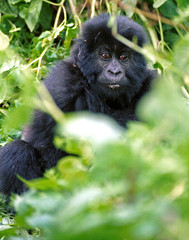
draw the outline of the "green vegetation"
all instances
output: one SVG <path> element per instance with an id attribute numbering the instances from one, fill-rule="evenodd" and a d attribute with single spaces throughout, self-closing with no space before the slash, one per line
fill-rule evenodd
<path id="1" fill-rule="evenodd" d="M 57 134 L 54 141 L 57 147 L 65 149 L 71 153 L 77 153 L 78 157 L 67 157 L 59 161 L 58 166 L 46 172 L 45 177 L 28 182 L 23 179 L 31 189 L 21 196 L 12 196 L 12 203 L 17 213 L 12 217 L 11 210 L 6 206 L 3 195 L 0 199 L 0 239 L 21 240 L 34 238 L 44 240 L 74 239 L 103 240 L 107 239 L 126 240 L 188 240 L 189 232 L 189 178 L 189 100 L 189 4 L 188 0 L 102 1 L 80 1 L 16 0 L 1 0 L 0 5 L 0 146 L 20 136 L 23 125 L 30 119 L 32 110 L 38 108 L 51 114 L 57 122 Z M 138 114 L 142 122 L 131 122 L 127 131 L 122 129 L 110 119 L 103 116 L 95 116 L 91 114 L 62 114 L 55 106 L 44 89 L 40 85 L 40 80 L 45 77 L 50 66 L 57 60 L 68 56 L 72 39 L 76 37 L 81 23 L 90 17 L 103 11 L 119 14 L 125 14 L 130 16 L 145 27 L 151 41 L 151 47 L 147 47 L 143 50 L 148 60 L 150 66 L 158 71 L 160 77 L 153 86 L 153 90 L 142 100 L 138 107 Z M 75 128 L 79 129 L 76 133 L 69 130 Z M 41 98 L 35 98 L 37 92 Z M 106 132 L 101 129 L 106 125 Z"/>

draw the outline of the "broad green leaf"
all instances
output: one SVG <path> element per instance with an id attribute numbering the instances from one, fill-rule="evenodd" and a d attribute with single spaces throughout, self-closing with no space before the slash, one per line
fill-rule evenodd
<path id="1" fill-rule="evenodd" d="M 16 3 L 24 2 L 24 0 L 8 0 L 9 3 L 13 5 L 18 4 Z M 30 1 L 31 1 L 32 0 L 30 0 Z"/>
<path id="2" fill-rule="evenodd" d="M 109 118 L 103 115 L 98 114 L 86 113 L 88 112 L 84 113 L 80 112 L 82 113 L 68 114 L 67 115 L 66 121 L 63 121 L 61 125 L 59 125 L 58 131 L 60 135 L 64 136 L 64 135 L 72 137 L 78 139 L 84 139 L 92 142 L 97 145 L 101 145 L 105 142 L 119 140 L 123 132 L 123 130 L 120 126 L 116 124 L 116 122 Z"/>
<path id="3" fill-rule="evenodd" d="M 187 0 L 176 0 L 178 7 L 182 9 L 187 7 L 188 5 L 189 7 L 189 1 Z"/>
<path id="4" fill-rule="evenodd" d="M 174 47 L 175 52 L 174 57 L 174 63 L 175 67 L 179 68 L 182 72 L 189 75 L 189 34 L 187 34 L 187 35 L 176 43 Z"/>
<path id="5" fill-rule="evenodd" d="M 72 25 L 74 24 L 69 24 L 65 26 L 67 27 L 66 30 L 64 44 L 64 45 L 68 50 L 70 47 L 70 45 L 73 38 L 75 38 L 77 33 L 78 33 L 78 29 L 74 26 Z"/>
<path id="6" fill-rule="evenodd" d="M 188 108 L 185 101 L 181 97 L 177 88 L 177 84 L 170 80 L 172 76 L 171 74 L 167 74 L 166 76 L 159 81 L 154 89 L 146 96 L 142 100 L 139 105 L 138 109 L 140 117 L 144 120 L 151 124 L 154 124 L 158 126 L 162 124 L 166 126 L 166 131 L 172 130 L 176 128 L 183 133 L 189 133 L 189 128 L 184 129 L 187 125 L 185 119 L 189 118 L 189 113 Z M 167 82 L 166 79 L 170 79 Z"/>
<path id="7" fill-rule="evenodd" d="M 1 0 L 0 3 L 0 12 L 8 15 L 8 14 L 16 16 L 17 14 L 17 9 L 9 4 L 6 0 Z"/>
<path id="8" fill-rule="evenodd" d="M 46 3 L 43 1 L 42 7 L 40 15 L 39 20 L 44 29 L 48 29 L 48 31 L 51 27 L 52 16 L 52 12 L 51 5 Z"/>
<path id="9" fill-rule="evenodd" d="M 1 30 L 0 32 L 0 51 L 5 50 L 9 45 L 9 37 L 3 33 L 2 32 Z"/>
<path id="10" fill-rule="evenodd" d="M 154 4 L 153 5 L 154 8 L 158 8 L 166 2 L 168 0 L 155 0 Z"/>
<path id="11" fill-rule="evenodd" d="M 174 46 L 172 45 L 180 39 L 180 38 L 178 34 L 174 33 L 175 32 L 171 30 L 167 30 L 164 35 L 164 40 L 169 44 L 171 45 L 169 46 Z"/>
<path id="12" fill-rule="evenodd" d="M 51 32 L 49 31 L 46 31 L 42 32 L 42 33 L 39 37 L 39 39 L 48 38 L 51 34 Z"/>
<path id="13" fill-rule="evenodd" d="M 31 32 L 33 31 L 38 21 L 41 10 L 42 5 L 42 1 L 40 0 L 32 0 L 32 2 L 28 5 L 21 5 L 21 9 L 19 13 L 20 17 L 24 19 L 27 25 Z"/>
<path id="14" fill-rule="evenodd" d="M 159 7 L 159 11 L 163 14 L 164 17 L 172 18 L 177 15 L 177 7 L 175 3 L 173 3 L 175 2 L 171 0 L 167 0 L 164 4 Z"/>
<path id="15" fill-rule="evenodd" d="M 22 59 L 18 57 L 13 50 L 8 48 L 6 51 L 0 51 L 0 74 L 1 72 L 0 78 L 1 83 L 0 86 L 0 98 L 9 100 L 9 98 L 14 97 L 13 94 L 20 92 L 20 101 L 14 100 L 14 105 L 17 107 L 7 113 L 8 117 L 6 119 L 5 124 L 8 130 L 11 130 L 12 128 L 16 128 L 26 122 L 29 118 L 31 111 L 32 107 L 31 98 L 35 95 L 35 90 L 34 83 L 35 81 L 32 74 L 31 75 L 30 69 L 23 70 L 21 67 L 23 63 Z M 21 103 L 21 99 L 24 104 L 22 107 Z"/>
<path id="16" fill-rule="evenodd" d="M 135 8 L 137 1 L 138 0 L 123 0 L 123 3 L 133 7 L 134 8 Z M 126 13 L 128 17 L 133 17 L 131 16 L 135 13 L 133 11 L 126 9 L 128 10 L 125 10 Z"/>

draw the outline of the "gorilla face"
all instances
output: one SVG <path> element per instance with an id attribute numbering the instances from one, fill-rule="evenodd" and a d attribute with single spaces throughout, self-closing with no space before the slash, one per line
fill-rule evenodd
<path id="1" fill-rule="evenodd" d="M 95 50 L 95 54 L 94 61 L 98 62 L 92 66 L 96 66 L 99 70 L 97 74 L 96 73 L 96 78 L 93 84 L 93 88 L 98 94 L 98 95 L 106 98 L 117 99 L 123 97 L 125 98 L 125 103 L 131 101 L 132 97 L 137 94 L 141 87 L 143 81 L 145 77 L 146 65 L 143 56 L 127 47 L 122 45 L 123 44 L 111 44 L 113 45 L 106 44 L 102 44 Z"/>
<path id="2" fill-rule="evenodd" d="M 106 87 L 112 89 L 117 89 L 121 87 L 125 87 L 127 85 L 127 81 L 125 73 L 126 66 L 128 58 L 128 54 L 124 50 L 114 51 L 111 50 L 110 46 L 102 45 L 97 51 L 98 61 L 101 67 L 102 67 L 102 71 L 99 75 L 97 79 L 97 81 Z"/>

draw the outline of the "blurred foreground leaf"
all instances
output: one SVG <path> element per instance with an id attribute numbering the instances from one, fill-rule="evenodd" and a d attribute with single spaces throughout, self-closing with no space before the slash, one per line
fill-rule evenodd
<path id="1" fill-rule="evenodd" d="M 28 121 L 30 116 L 31 110 L 33 108 L 32 99 L 36 93 L 35 86 L 35 80 L 29 69 L 24 69 L 24 61 L 11 49 L 9 48 L 4 51 L 0 51 L 0 103 L 2 108 L 2 112 L 6 113 L 7 116 L 4 123 L 4 130 L 9 131 L 14 128 L 18 128 Z M 8 109 L 8 111 L 5 110 Z"/>

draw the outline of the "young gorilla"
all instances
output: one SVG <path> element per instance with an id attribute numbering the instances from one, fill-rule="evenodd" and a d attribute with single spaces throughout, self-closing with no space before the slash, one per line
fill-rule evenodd
<path id="1" fill-rule="evenodd" d="M 125 126 L 128 120 L 132 120 L 136 119 L 135 112 L 136 105 L 139 100 L 149 89 L 154 74 L 151 70 L 147 69 L 144 57 L 121 43 L 112 36 L 111 31 L 107 26 L 109 18 L 108 14 L 103 14 L 86 22 L 83 26 L 81 35 L 76 41 L 69 58 L 65 61 L 59 62 L 51 72 L 44 82 L 59 108 L 65 112 L 86 110 L 103 113 L 108 115 L 115 119 L 120 125 Z M 26 179 L 38 178 L 42 176 L 45 170 L 55 166 L 58 160 L 67 154 L 65 152 L 56 149 L 53 144 L 53 131 L 55 123 L 50 116 L 37 110 L 34 115 L 34 119 L 32 124 L 24 135 L 23 140 L 17 140 L 7 145 L 0 149 L 0 191 L 7 195 L 13 192 L 18 194 L 26 190 L 25 185 L 17 179 L 17 174 Z M 117 17 L 117 28 L 119 34 L 132 41 L 133 38 L 137 39 L 137 44 L 142 47 L 147 38 L 143 28 L 131 20 L 123 16 Z"/>

